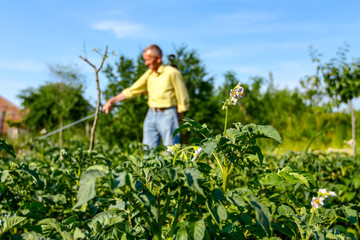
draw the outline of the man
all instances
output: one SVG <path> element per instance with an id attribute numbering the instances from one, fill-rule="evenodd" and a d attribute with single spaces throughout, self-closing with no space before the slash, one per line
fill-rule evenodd
<path id="1" fill-rule="evenodd" d="M 148 95 L 148 103 L 149 108 L 144 122 L 143 137 L 143 143 L 151 149 L 160 145 L 160 138 L 164 146 L 172 145 L 179 142 L 179 135 L 172 137 L 172 134 L 178 126 L 184 112 L 188 111 L 189 107 L 189 96 L 179 71 L 175 67 L 163 65 L 162 60 L 162 50 L 156 45 L 150 45 L 143 50 L 143 57 L 148 69 L 133 85 L 125 89 L 118 95 L 108 100 L 103 107 L 104 112 L 107 113 L 112 109 L 114 104 L 133 97 L 147 91 Z"/>

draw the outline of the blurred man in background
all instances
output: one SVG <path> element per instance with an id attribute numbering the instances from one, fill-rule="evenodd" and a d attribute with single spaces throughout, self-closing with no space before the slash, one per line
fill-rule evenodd
<path id="1" fill-rule="evenodd" d="M 143 50 L 143 57 L 148 69 L 133 85 L 125 89 L 120 93 L 107 101 L 103 107 L 104 112 L 107 113 L 112 109 L 114 104 L 133 97 L 146 91 L 148 94 L 148 103 L 149 108 L 144 122 L 143 133 L 143 143 L 151 149 L 155 148 L 160 145 L 160 139 L 165 147 L 179 143 L 179 133 L 173 139 L 172 135 L 174 131 L 178 127 L 183 115 L 189 108 L 189 96 L 184 83 L 180 72 L 175 67 L 167 65 L 163 65 L 162 60 L 162 50 L 156 45 L 150 45 Z"/>

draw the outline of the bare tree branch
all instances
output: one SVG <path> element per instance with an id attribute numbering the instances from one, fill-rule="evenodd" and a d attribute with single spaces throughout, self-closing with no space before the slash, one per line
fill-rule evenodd
<path id="1" fill-rule="evenodd" d="M 97 89 L 97 102 L 95 111 L 95 115 L 93 125 L 91 131 L 91 135 L 90 142 L 89 151 L 92 151 L 94 147 L 95 131 L 97 126 L 98 120 L 99 111 L 100 105 L 100 93 L 99 78 L 98 74 L 102 68 L 105 61 L 107 57 L 108 46 L 106 46 L 105 52 L 103 55 L 102 61 L 100 67 L 98 68 L 88 60 L 88 59 L 81 56 L 79 56 L 80 58 L 86 62 L 92 67 L 94 68 L 95 73 L 95 77 Z"/>

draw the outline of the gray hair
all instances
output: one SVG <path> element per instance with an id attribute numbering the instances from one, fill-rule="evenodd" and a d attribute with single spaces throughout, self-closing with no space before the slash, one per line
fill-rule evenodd
<path id="1" fill-rule="evenodd" d="M 144 49 L 143 53 L 144 53 L 149 50 L 151 50 L 153 55 L 153 56 L 158 57 L 158 56 L 162 57 L 162 51 L 158 45 L 153 44 L 151 45 L 150 45 Z"/>

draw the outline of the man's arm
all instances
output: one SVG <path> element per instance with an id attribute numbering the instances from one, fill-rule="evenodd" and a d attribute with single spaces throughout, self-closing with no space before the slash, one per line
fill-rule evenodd
<path id="1" fill-rule="evenodd" d="M 176 70 L 172 76 L 171 75 L 170 80 L 174 88 L 175 95 L 177 103 L 177 107 L 178 113 L 183 113 L 189 110 L 189 104 L 190 106 L 189 99 L 189 95 L 186 88 L 185 84 L 183 80 L 180 72 Z M 183 116 L 178 116 L 181 117 Z"/>
<path id="2" fill-rule="evenodd" d="M 104 112 L 107 113 L 111 111 L 113 107 L 114 104 L 133 97 L 133 96 L 138 95 L 145 91 L 147 86 L 146 83 L 151 71 L 147 70 L 131 87 L 125 89 L 119 94 L 108 100 L 103 107 Z"/>
<path id="3" fill-rule="evenodd" d="M 113 106 L 115 103 L 120 102 L 126 99 L 126 97 L 124 93 L 122 91 L 121 93 L 109 99 L 103 106 L 103 110 L 106 114 L 110 112 L 113 108 Z"/>

